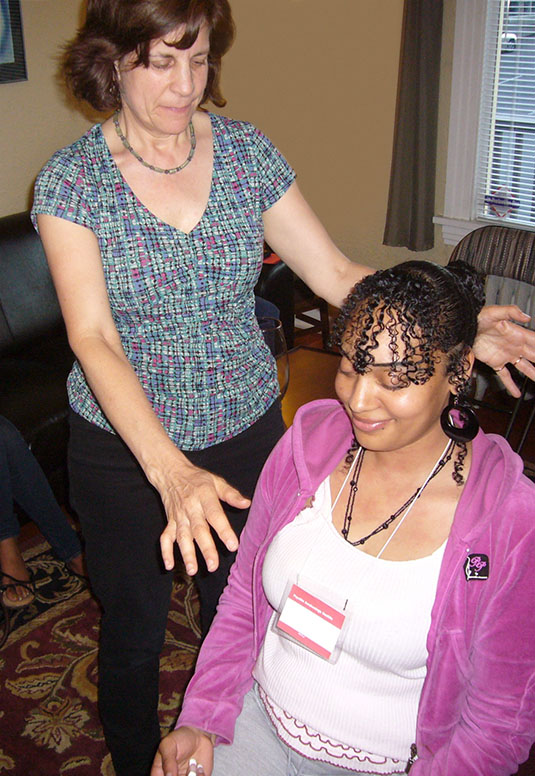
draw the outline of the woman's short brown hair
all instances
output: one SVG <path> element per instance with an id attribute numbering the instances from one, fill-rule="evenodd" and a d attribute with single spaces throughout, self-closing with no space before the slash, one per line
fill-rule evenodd
<path id="1" fill-rule="evenodd" d="M 208 79 L 202 102 L 210 100 L 219 108 L 226 104 L 220 90 L 220 73 L 222 57 L 231 46 L 234 36 L 234 25 L 228 0 L 88 0 L 85 22 L 73 41 L 66 47 L 63 62 L 63 72 L 68 86 L 77 98 L 85 100 L 97 111 L 106 112 L 120 107 L 120 95 L 115 67 L 116 61 L 129 54 L 135 52 L 134 66 L 148 66 L 150 42 L 164 37 L 181 25 L 186 29 L 176 48 L 189 49 L 196 39 L 202 23 L 209 25 L 210 51 L 208 62 Z"/>

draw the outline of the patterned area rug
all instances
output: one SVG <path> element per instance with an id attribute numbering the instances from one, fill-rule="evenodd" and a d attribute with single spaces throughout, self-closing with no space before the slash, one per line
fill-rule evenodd
<path id="1" fill-rule="evenodd" d="M 63 773 L 72 776 L 114 776 L 114 770 L 104 740 L 96 708 L 97 654 L 100 613 L 98 605 L 83 582 L 69 574 L 62 563 L 55 559 L 45 541 L 23 552 L 27 566 L 33 572 L 36 584 L 36 600 L 22 610 L 11 610 L 11 632 L 0 653 L 1 690 L 0 697 L 0 774 L 8 776 L 56 776 Z M 199 642 L 197 593 L 188 578 L 176 574 L 165 642 L 160 664 L 161 678 L 159 711 L 162 735 L 173 726 L 185 687 L 193 669 Z"/>

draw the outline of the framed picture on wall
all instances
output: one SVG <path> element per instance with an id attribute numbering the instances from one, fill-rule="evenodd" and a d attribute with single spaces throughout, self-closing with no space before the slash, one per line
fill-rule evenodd
<path id="1" fill-rule="evenodd" d="M 0 0 L 0 83 L 4 83 L 27 80 L 27 76 L 22 29 L 20 0 Z"/>

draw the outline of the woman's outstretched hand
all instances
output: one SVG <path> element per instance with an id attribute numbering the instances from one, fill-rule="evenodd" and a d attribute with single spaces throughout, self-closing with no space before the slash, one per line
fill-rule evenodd
<path id="1" fill-rule="evenodd" d="M 525 324 L 530 320 L 530 316 L 524 313 L 515 305 L 490 305 L 484 307 L 479 314 L 478 323 L 478 331 L 474 346 L 474 352 L 477 359 L 485 363 L 495 370 L 502 383 L 512 396 L 516 397 L 520 396 L 520 391 L 505 364 L 509 363 L 514 365 L 518 370 L 535 381 L 535 368 L 532 362 L 535 360 L 535 332 L 517 324 Z"/>
<path id="2" fill-rule="evenodd" d="M 220 500 L 238 509 L 246 509 L 251 502 L 222 478 L 195 466 L 185 459 L 179 466 L 174 465 L 172 473 L 167 473 L 163 483 L 155 482 L 163 502 L 167 517 L 168 523 L 160 538 L 162 556 L 166 569 L 172 569 L 174 565 L 174 542 L 178 544 L 188 575 L 194 575 L 197 570 L 195 547 L 196 542 L 205 560 L 209 571 L 215 571 L 219 562 L 218 553 L 210 531 L 210 525 L 230 552 L 238 548 L 238 539 L 222 509 Z"/>
<path id="3" fill-rule="evenodd" d="M 161 740 L 151 771 L 150 776 L 195 776 L 211 776 L 213 763 L 213 745 L 209 736 L 198 729 L 187 727 L 180 727 L 169 734 Z"/>

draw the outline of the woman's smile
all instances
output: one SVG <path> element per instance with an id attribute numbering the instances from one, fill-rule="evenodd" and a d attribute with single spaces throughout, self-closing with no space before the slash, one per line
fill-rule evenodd
<path id="1" fill-rule="evenodd" d="M 366 433 L 374 433 L 383 430 L 390 421 L 390 419 L 371 419 L 365 418 L 351 414 L 351 419 L 354 429 Z"/>

